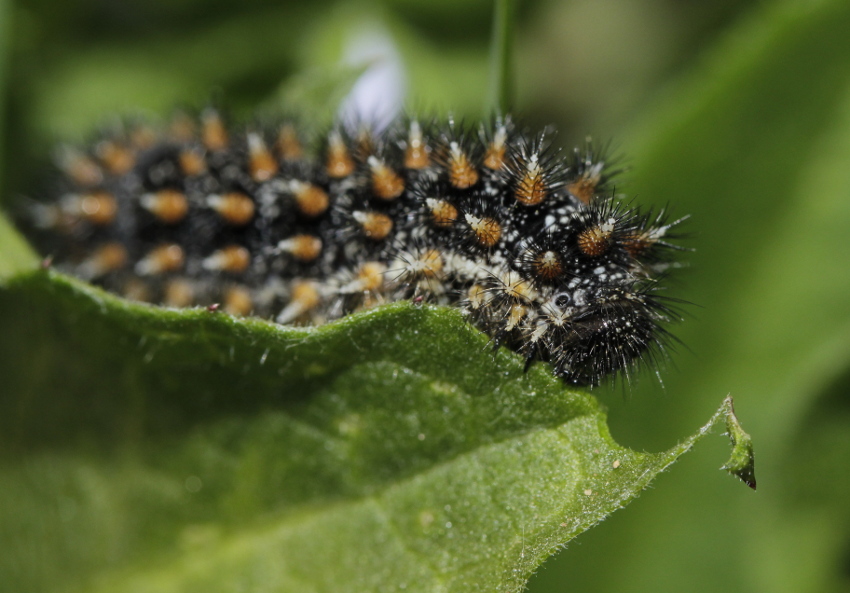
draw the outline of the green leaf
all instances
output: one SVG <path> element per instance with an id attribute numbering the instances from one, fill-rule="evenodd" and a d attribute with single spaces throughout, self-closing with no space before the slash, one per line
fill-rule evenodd
<path id="1" fill-rule="evenodd" d="M 258 320 L 240 320 L 208 310 L 174 311 L 130 303 L 50 271 L 37 271 L 11 278 L 0 291 L 0 373 L 4 387 L 0 410 L 0 591 L 260 591 L 520 591 L 534 569 L 558 548 L 628 502 L 718 422 L 731 416 L 731 399 L 698 433 L 663 454 L 638 453 L 618 446 L 609 436 L 603 410 L 591 394 L 568 389 L 539 364 L 526 374 L 516 353 L 487 351 L 487 338 L 467 324 L 457 311 L 402 302 L 359 314 L 315 330 L 284 327 Z"/>
<path id="2" fill-rule="evenodd" d="M 0 214 L 0 281 L 16 273 L 32 269 L 37 265 L 38 258 L 23 238 L 12 229 L 9 222 Z"/>
<path id="3" fill-rule="evenodd" d="M 36 255 L 25 241 L 11 226 L 0 210 L 0 282 L 16 273 L 33 269 L 38 260 Z M 0 114 L 5 106 L 5 96 L 6 60 L 8 37 L 6 31 L 10 28 L 8 24 L 9 9 L 6 0 L 0 0 Z M 3 121 L 0 117 L 0 160 L 3 156 L 3 147 L 2 142 L 4 138 Z M 4 201 L 0 199 L 0 205 Z"/>
<path id="4" fill-rule="evenodd" d="M 650 450 L 683 434 L 716 403 L 716 393 L 731 393 L 759 445 L 759 496 L 749 498 L 709 479 L 699 469 L 711 453 L 704 448 L 670 475 L 652 497 L 593 532 L 545 570 L 533 591 L 560 591 L 566 579 L 578 590 L 632 592 L 652 590 L 750 592 L 846 591 L 850 524 L 845 497 L 827 495 L 847 492 L 841 477 L 822 470 L 848 466 L 846 448 L 812 445 L 819 432 L 806 421 L 824 390 L 850 369 L 850 269 L 846 259 L 850 207 L 850 4 L 841 0 L 809 2 L 778 2 L 761 5 L 727 34 L 645 120 L 625 152 L 635 156 L 628 191 L 693 215 L 688 225 L 694 250 L 677 295 L 699 305 L 676 332 L 691 351 L 676 356 L 676 371 L 664 375 L 669 395 L 660 406 L 656 395 L 639 387 L 626 405 L 617 394 L 610 398 L 612 432 L 621 442 Z M 823 443 L 829 442 L 840 429 L 850 433 L 847 415 L 835 407 Z M 620 570 L 601 573 L 597 568 L 614 556 Z M 809 484 L 813 494 L 805 500 L 790 495 Z"/>
<path id="5" fill-rule="evenodd" d="M 0 211 L 0 281 L 16 272 L 34 268 L 37 259 L 35 255 L 26 243 L 9 225 Z M 12 28 L 8 24 L 8 15 L 10 11 L 6 0 L 0 0 L 0 114 L 5 110 L 5 82 L 7 66 L 6 59 L 8 40 L 9 36 L 6 32 Z M 2 117 L 0 120 L 0 160 L 2 160 L 4 148 L 2 144 L 4 133 Z M 0 199 L 0 204 L 4 203 Z"/>

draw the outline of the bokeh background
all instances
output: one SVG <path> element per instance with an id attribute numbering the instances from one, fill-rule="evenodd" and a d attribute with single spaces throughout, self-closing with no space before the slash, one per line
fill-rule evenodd
<path id="1" fill-rule="evenodd" d="M 538 0 L 519 2 L 515 27 L 516 111 L 531 125 L 555 124 L 566 147 L 587 137 L 611 141 L 630 169 L 617 189 L 690 217 L 687 264 L 672 280 L 671 295 L 692 302 L 675 334 L 682 339 L 659 381 L 649 374 L 634 384 L 601 391 L 614 435 L 626 447 L 663 450 L 704 423 L 728 392 L 735 397 L 739 417 L 755 439 L 759 490 L 754 494 L 717 470 L 728 448 L 721 438 L 704 443 L 656 481 L 653 489 L 548 561 L 530 583 L 531 592 L 746 591 L 786 592 L 850 591 L 850 65 L 850 4 L 843 0 L 755 1 L 641 0 Z M 0 196 L 5 203 L 34 186 L 55 141 L 81 139 L 116 112 L 165 116 L 176 105 L 202 105 L 212 96 L 237 113 L 248 114 L 258 105 L 297 104 L 308 87 L 312 97 L 348 63 L 363 38 L 388 40 L 404 68 L 408 109 L 473 117 L 487 113 L 488 57 L 492 4 L 484 0 L 385 0 L 381 2 L 225 0 L 0 0 Z M 327 103 L 339 101 L 328 84 Z"/>

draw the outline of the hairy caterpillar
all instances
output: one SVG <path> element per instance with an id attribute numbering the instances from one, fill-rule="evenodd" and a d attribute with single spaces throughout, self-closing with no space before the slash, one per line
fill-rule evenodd
<path id="1" fill-rule="evenodd" d="M 38 244 L 57 257 L 59 267 L 129 298 L 180 307 L 218 303 L 231 314 L 270 317 L 281 323 L 320 323 L 384 302 L 410 298 L 459 307 L 498 346 L 504 344 L 532 361 L 549 361 L 556 375 L 572 383 L 593 385 L 617 372 L 627 373 L 662 352 L 670 337 L 661 325 L 678 317 L 665 299 L 657 295 L 659 277 L 669 268 L 674 245 L 668 242 L 674 222 L 660 212 L 644 211 L 613 195 L 611 180 L 615 173 L 591 143 L 564 155 L 551 147 L 551 131 L 531 134 L 504 117 L 474 127 L 455 121 L 398 120 L 382 133 L 334 127 L 313 148 L 294 121 L 279 121 L 229 126 L 218 111 L 209 108 L 197 117 L 181 114 L 163 128 L 132 123 L 106 133 L 86 148 L 62 148 L 57 159 L 62 176 L 51 196 L 28 207 Z"/>

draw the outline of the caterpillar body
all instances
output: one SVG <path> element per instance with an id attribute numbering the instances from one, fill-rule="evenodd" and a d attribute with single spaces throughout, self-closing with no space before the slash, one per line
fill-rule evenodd
<path id="1" fill-rule="evenodd" d="M 629 375 L 638 365 L 655 360 L 671 339 L 663 325 L 678 318 L 668 299 L 658 296 L 658 283 L 672 263 L 674 225 L 663 212 L 644 211 L 612 193 L 613 169 L 591 143 L 563 154 L 552 147 L 550 131 L 533 134 L 503 117 L 473 127 L 457 121 L 421 122 L 412 118 L 397 121 L 380 133 L 337 126 L 311 143 L 292 120 L 228 126 L 220 112 L 210 108 L 195 116 L 180 114 L 168 125 L 128 124 L 105 133 L 88 147 L 62 148 L 56 158 L 61 174 L 52 194 L 28 207 L 38 243 L 64 270 L 130 298 L 177 307 L 218 304 L 231 314 L 269 317 L 280 323 L 318 324 L 388 301 L 409 298 L 457 307 L 498 346 L 507 345 L 527 359 L 549 361 L 555 374 L 572 383 L 593 385 L 620 372 Z"/>

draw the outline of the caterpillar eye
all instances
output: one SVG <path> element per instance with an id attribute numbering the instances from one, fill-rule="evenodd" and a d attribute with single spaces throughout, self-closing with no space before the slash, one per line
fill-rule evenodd
<path id="1" fill-rule="evenodd" d="M 570 293 L 559 293 L 553 298 L 553 302 L 556 307 L 560 309 L 564 309 L 569 306 L 572 300 Z"/>

